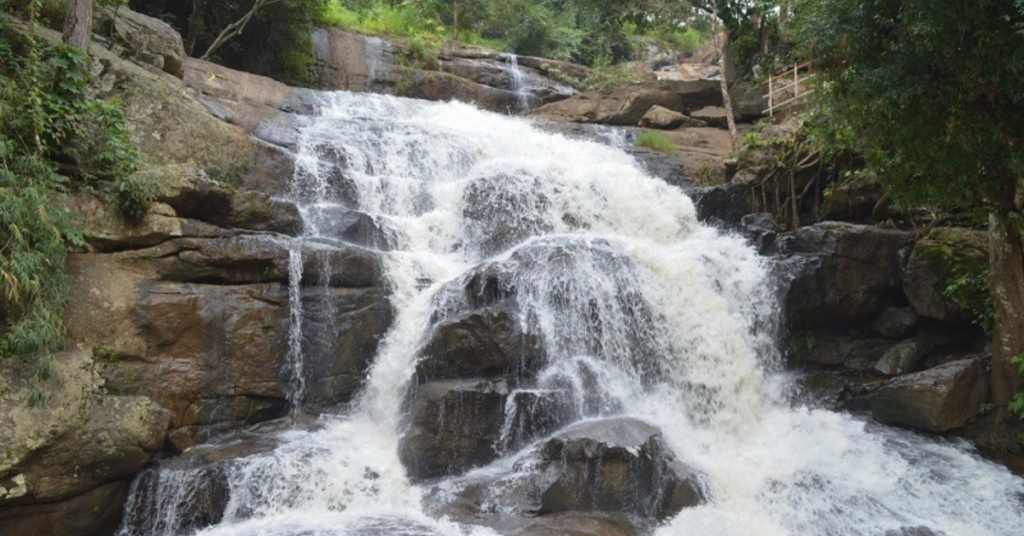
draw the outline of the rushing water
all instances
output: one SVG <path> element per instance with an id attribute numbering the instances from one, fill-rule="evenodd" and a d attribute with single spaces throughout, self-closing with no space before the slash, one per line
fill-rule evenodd
<path id="1" fill-rule="evenodd" d="M 321 417 L 320 427 L 283 432 L 277 444 L 221 466 L 217 477 L 230 492 L 223 518 L 209 519 L 199 535 L 268 536 L 388 534 L 493 535 L 493 530 L 434 519 L 423 513 L 424 489 L 410 483 L 398 456 L 403 401 L 414 373 L 417 353 L 432 320 L 464 310 L 457 290 L 473 268 L 487 261 L 517 293 L 521 319 L 541 336 L 549 364 L 525 390 L 567 389 L 578 397 L 576 417 L 619 414 L 638 417 L 659 427 L 677 456 L 704 474 L 710 501 L 684 511 L 657 529 L 658 535 L 910 535 L 923 526 L 936 534 L 1013 536 L 1024 532 L 1023 482 L 959 444 L 865 423 L 846 415 L 788 405 L 774 347 L 777 313 L 765 262 L 740 240 L 697 223 L 692 202 L 676 189 L 645 175 L 628 155 L 615 148 L 542 133 L 523 120 L 484 113 L 462 103 L 437 104 L 378 96 L 337 93 L 326 95 L 320 116 L 304 120 L 292 194 L 307 220 L 309 239 L 328 232 L 330 215 L 339 204 L 356 205 L 390 233 L 391 247 L 385 255 L 396 320 L 381 346 L 358 404 L 345 415 Z M 210 473 L 171 462 L 145 485 L 136 485 L 128 511 L 149 500 L 150 513 L 130 519 L 121 532 L 126 536 L 167 536 L 196 532 L 181 522 L 182 510 Z M 583 363 L 592 373 L 591 385 L 583 387 L 577 373 Z M 333 188 L 329 177 L 344 177 L 350 189 Z M 302 310 L 293 312 L 292 329 L 302 328 Z"/>

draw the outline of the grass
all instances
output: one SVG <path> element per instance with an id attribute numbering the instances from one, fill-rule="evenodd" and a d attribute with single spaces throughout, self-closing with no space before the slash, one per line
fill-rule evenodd
<path id="1" fill-rule="evenodd" d="M 441 41 L 453 38 L 452 28 L 445 26 L 435 18 L 423 15 L 422 11 L 411 4 L 402 4 L 395 6 L 377 4 L 365 10 L 351 9 L 343 4 L 341 0 L 329 0 L 319 16 L 319 22 L 326 25 L 350 30 L 366 34 L 391 36 L 421 41 L 435 41 L 439 46 Z M 508 46 L 502 41 L 484 38 L 475 32 L 465 29 L 460 29 L 459 38 L 462 43 L 481 46 L 498 50 L 504 50 Z"/>
<path id="2" fill-rule="evenodd" d="M 673 151 L 675 148 L 674 144 L 665 136 L 661 134 L 653 132 L 644 132 L 638 136 L 634 143 L 636 147 L 644 148 L 660 152 L 668 153 Z"/>

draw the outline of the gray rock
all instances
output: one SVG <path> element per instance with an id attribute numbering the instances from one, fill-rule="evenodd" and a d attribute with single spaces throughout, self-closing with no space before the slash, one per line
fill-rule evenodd
<path id="1" fill-rule="evenodd" d="M 100 26 L 101 32 L 112 36 L 117 44 L 123 47 L 127 58 L 155 67 L 178 78 L 183 78 L 184 72 L 183 63 L 186 55 L 180 34 L 165 22 L 133 11 L 124 7 L 113 9 L 106 7 L 101 7 L 96 10 L 95 23 Z"/>
<path id="2" fill-rule="evenodd" d="M 873 415 L 880 421 L 932 432 L 940 432 L 960 428 L 979 411 L 980 404 L 985 400 L 988 388 L 981 359 L 976 358 L 951 362 L 928 370 L 896 377 L 870 395 L 870 404 Z"/>
<path id="3" fill-rule="evenodd" d="M 913 238 L 913 234 L 865 226 L 834 222 L 826 222 L 796 230 L 779 238 L 775 246 L 781 258 L 777 265 L 785 287 L 784 301 L 791 328 L 811 328 L 848 325 L 869 319 L 891 304 L 900 287 L 900 268 Z"/>
<path id="4" fill-rule="evenodd" d="M 923 356 L 932 348 L 921 339 L 916 338 L 903 341 L 890 348 L 875 365 L 874 370 L 886 376 L 895 376 L 912 371 Z"/>
<path id="5" fill-rule="evenodd" d="M 574 511 L 626 512 L 662 520 L 671 517 L 681 510 L 705 502 L 704 493 L 697 474 L 677 460 L 666 448 L 657 429 L 641 421 L 629 419 L 610 419 L 602 421 L 586 422 L 566 429 L 540 447 L 540 457 L 545 466 L 533 483 L 538 492 L 540 514 Z"/>
<path id="6" fill-rule="evenodd" d="M 916 326 L 920 318 L 914 310 L 906 307 L 901 308 L 889 307 L 881 312 L 871 323 L 870 328 L 873 332 L 881 336 L 889 338 L 898 339 L 909 335 Z"/>
<path id="7" fill-rule="evenodd" d="M 399 455 L 411 479 L 417 481 L 458 474 L 493 461 L 499 457 L 498 444 L 501 434 L 508 388 L 508 380 L 448 380 L 432 382 L 416 387 L 409 419 L 409 429 L 402 437 L 399 448 Z"/>

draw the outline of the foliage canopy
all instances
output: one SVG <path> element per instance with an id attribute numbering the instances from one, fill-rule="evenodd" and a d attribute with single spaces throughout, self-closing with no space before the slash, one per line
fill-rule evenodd
<path id="1" fill-rule="evenodd" d="M 825 128 L 832 140 L 862 153 L 896 200 L 905 204 L 976 205 L 997 208 L 1008 186 L 1024 174 L 1024 77 L 1024 5 L 1021 0 L 945 0 L 934 2 L 883 0 L 802 0 L 798 7 L 802 41 L 823 71 L 822 98 Z"/>

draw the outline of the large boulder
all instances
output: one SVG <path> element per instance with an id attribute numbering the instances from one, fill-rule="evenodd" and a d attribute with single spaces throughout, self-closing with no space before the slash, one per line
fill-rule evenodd
<path id="1" fill-rule="evenodd" d="M 961 427 L 978 413 L 981 403 L 985 400 L 988 390 L 983 364 L 980 358 L 955 361 L 924 371 L 896 377 L 870 395 L 870 404 L 873 415 L 880 421 L 932 432 L 941 432 Z"/>
<path id="2" fill-rule="evenodd" d="M 954 298 L 947 292 L 959 278 L 979 277 L 988 261 L 988 236 L 986 232 L 963 229 L 935 229 L 925 238 L 917 242 L 902 273 L 903 290 L 914 310 L 921 316 L 946 321 L 962 321 L 970 319 L 971 311 L 982 310 L 984 298 L 980 293 L 965 289 L 965 293 Z"/>
<path id="3" fill-rule="evenodd" d="M 791 328 L 799 329 L 848 325 L 870 319 L 899 298 L 901 269 L 913 239 L 912 234 L 866 226 L 834 222 L 826 222 L 796 230 L 779 238 L 775 244 L 782 258 L 776 263 L 783 282 L 784 293 L 783 300 Z"/>
<path id="4" fill-rule="evenodd" d="M 543 468 L 534 484 L 539 492 L 539 514 L 573 511 L 629 512 L 641 516 L 663 520 L 673 516 L 683 508 L 695 506 L 705 501 L 703 488 L 696 473 L 677 460 L 664 444 L 658 429 L 641 421 L 630 419 L 612 419 L 603 421 L 586 422 L 570 427 L 545 443 L 539 450 Z"/>
<path id="5" fill-rule="evenodd" d="M 409 430 L 402 437 L 399 449 L 399 455 L 411 478 L 416 481 L 462 473 L 474 467 L 484 466 L 498 458 L 506 399 L 509 393 L 508 380 L 448 380 L 428 383 L 417 387 L 410 414 Z"/>
<path id="6" fill-rule="evenodd" d="M 421 351 L 422 357 L 417 366 L 417 376 L 420 382 L 442 379 L 463 378 L 481 378 L 490 376 L 510 374 L 518 378 L 537 372 L 541 361 L 541 355 L 536 338 L 523 330 L 519 320 L 507 303 L 498 303 L 439 323 L 433 330 L 429 340 Z"/>
<path id="7" fill-rule="evenodd" d="M 610 93 L 588 92 L 557 102 L 542 106 L 530 112 L 532 117 L 562 121 L 629 126 L 636 126 L 652 106 L 660 106 L 669 110 L 680 112 L 683 108 L 681 96 L 673 92 L 644 86 L 628 85 L 614 89 Z"/>
<path id="8" fill-rule="evenodd" d="M 682 509 L 704 503 L 706 491 L 699 475 L 676 458 L 665 445 L 660 432 L 645 422 L 629 418 L 609 418 L 584 422 L 571 426 L 536 446 L 513 467 L 502 472 L 460 478 L 435 487 L 425 499 L 427 511 L 434 515 L 505 529 L 524 526 L 524 518 L 537 519 L 521 534 L 551 534 L 559 519 L 603 520 L 611 524 L 597 523 L 593 525 L 608 534 L 629 534 L 646 533 L 650 523 L 671 518 Z"/>
<path id="9" fill-rule="evenodd" d="M 641 119 L 638 125 L 645 127 L 655 128 L 668 130 L 677 128 L 687 123 L 688 117 L 681 113 L 665 108 L 661 106 L 655 105 L 648 110 Z M 696 121 L 686 126 L 704 126 L 701 122 Z"/>
<path id="10" fill-rule="evenodd" d="M 20 535 L 50 534 L 69 535 L 102 533 L 115 527 L 126 493 L 128 480 L 143 467 L 163 444 L 169 421 L 169 413 L 147 397 L 106 395 L 102 377 L 97 373 L 94 356 L 79 350 L 69 350 L 51 356 L 61 371 L 61 381 L 35 382 L 36 364 L 18 360 L 0 361 L 0 391 L 5 393 L 4 404 L 0 406 L 0 444 L 5 445 L 0 457 L 0 533 Z M 47 396 L 46 406 L 32 406 L 28 403 L 39 393 L 38 388 Z"/>
<path id="11" fill-rule="evenodd" d="M 116 8 L 102 7 L 96 10 L 95 22 L 104 34 L 112 37 L 115 43 L 123 48 L 126 57 L 135 61 L 155 67 L 178 78 L 182 78 L 184 74 L 183 64 L 186 56 L 181 36 L 167 23 L 158 19 L 144 15 L 123 7 Z"/>

